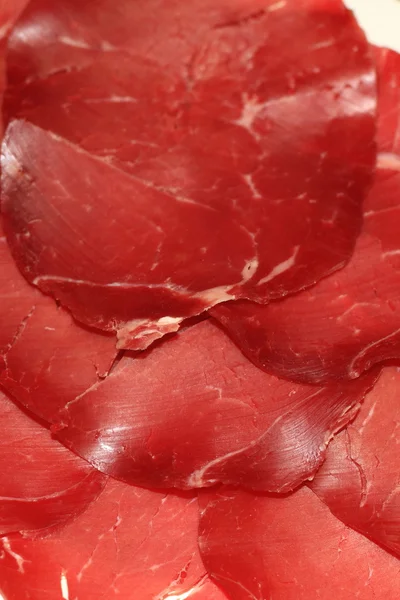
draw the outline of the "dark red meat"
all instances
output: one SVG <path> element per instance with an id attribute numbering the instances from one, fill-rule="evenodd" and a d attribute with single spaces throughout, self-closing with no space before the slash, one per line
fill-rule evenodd
<path id="1" fill-rule="evenodd" d="M 194 488 L 211 485 L 218 481 L 259 489 L 276 491 L 289 490 L 314 474 L 323 459 L 327 445 L 334 432 L 354 418 L 364 395 L 376 379 L 376 373 L 368 374 L 357 381 L 324 387 L 297 385 L 268 375 L 251 364 L 221 330 L 210 322 L 204 321 L 182 332 L 145 355 L 137 358 L 124 357 L 105 380 L 101 380 L 67 403 L 64 396 L 58 395 L 56 402 L 49 402 L 50 396 L 44 397 L 33 387 L 18 384 L 19 379 L 26 382 L 34 380 L 27 361 L 15 359 L 13 392 L 27 406 L 48 415 L 62 441 L 100 470 L 132 484 L 160 487 Z M 62 400 L 65 404 L 64 410 L 60 410 Z"/>
<path id="2" fill-rule="evenodd" d="M 400 558 L 400 452 L 399 445 L 400 405 L 399 401 L 400 373 L 396 367 L 385 368 L 375 388 L 369 393 L 355 422 L 333 440 L 328 448 L 327 459 L 311 485 L 312 488 L 338 518 L 348 525 L 356 529 Z"/>
<path id="3" fill-rule="evenodd" d="M 105 483 L 106 478 L 51 437 L 49 430 L 38 423 L 25 413 L 0 391 L 0 471 L 1 475 L 0 494 L 0 536 L 11 532 L 41 530 L 61 524 L 83 512 L 101 491 Z M 0 549 L 2 543 L 6 551 L 8 540 L 0 537 Z"/>
<path id="4" fill-rule="evenodd" d="M 205 566 L 214 579 L 226 592 L 229 597 L 235 600 L 315 600 L 353 600 L 357 598 L 365 600 L 398 600 L 400 594 L 399 561 L 376 545 L 335 518 L 311 490 L 305 487 L 287 497 L 256 496 L 245 492 L 231 489 L 202 493 L 200 529 L 200 549 Z"/>
<path id="5" fill-rule="evenodd" d="M 0 22 L 1 24 L 0 37 L 4 39 L 6 35 L 9 34 L 18 17 L 27 5 L 29 0 L 0 0 Z"/>
<path id="6" fill-rule="evenodd" d="M 3 551 L 0 555 L 0 589 L 8 600 L 99 600 L 112 598 L 150 600 L 185 600 L 190 597 L 194 600 L 224 600 L 225 596 L 208 578 L 200 558 L 197 547 L 198 512 L 197 499 L 163 494 L 127 486 L 110 479 L 104 491 L 82 516 L 61 530 L 42 539 L 26 540 L 16 536 L 3 540 Z"/>
<path id="7" fill-rule="evenodd" d="M 166 332 L 175 331 L 183 319 L 228 299 L 244 297 L 263 302 L 299 290 L 343 265 L 351 253 L 360 224 L 361 204 L 370 182 L 374 156 L 375 75 L 365 37 L 339 0 L 233 0 L 115 1 L 86 2 L 70 0 L 56 6 L 52 0 L 33 0 L 13 33 L 10 48 L 10 91 L 6 111 L 11 122 L 3 148 L 3 204 L 8 238 L 19 266 L 29 280 L 53 295 L 83 323 L 117 333 L 119 346 L 142 349 Z"/>
<path id="8" fill-rule="evenodd" d="M 295 380 L 320 383 L 339 378 L 356 377 L 375 363 L 400 356 L 400 244 L 399 240 L 400 220 L 400 55 L 388 50 L 376 50 L 380 75 L 380 114 L 378 130 L 379 155 L 375 183 L 364 205 L 364 227 L 350 263 L 342 270 L 323 280 L 311 289 L 265 307 L 250 303 L 229 303 L 214 309 L 213 315 L 224 325 L 249 358 L 259 366 L 277 375 Z"/>
<path id="9" fill-rule="evenodd" d="M 69 401 L 85 391 L 107 373 L 115 357 L 115 345 L 112 337 L 90 331 L 76 324 L 67 312 L 57 307 L 52 300 L 27 283 L 16 267 L 4 237 L 0 237 L 0 382 L 35 414 L 47 420 L 51 420 L 52 415 Z"/>
<path id="10" fill-rule="evenodd" d="M 3 101 L 3 96 L 6 86 L 6 72 L 7 68 L 6 63 L 6 46 L 7 38 L 15 22 L 26 6 L 29 0 L 0 0 L 0 105 Z M 3 136 L 3 119 L 1 115 L 0 120 L 0 136 Z"/>

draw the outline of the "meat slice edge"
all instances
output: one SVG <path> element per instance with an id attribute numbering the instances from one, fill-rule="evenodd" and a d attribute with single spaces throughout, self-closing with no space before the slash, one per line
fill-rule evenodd
<path id="1" fill-rule="evenodd" d="M 226 329 L 250 360 L 268 372 L 297 381 L 326 383 L 335 379 L 355 378 L 375 364 L 386 360 L 399 358 L 400 328 L 400 308 L 397 291 L 400 284 L 398 231 L 400 220 L 400 161 L 399 126 L 400 54 L 384 49 L 376 49 L 380 82 L 378 133 L 378 162 L 374 185 L 364 204 L 364 224 L 362 233 L 357 242 L 354 254 L 345 268 L 321 281 L 315 286 L 296 295 L 265 307 L 249 302 L 226 303 L 212 309 L 212 314 Z"/>
<path id="2" fill-rule="evenodd" d="M 398 398 L 400 383 L 400 373 L 397 367 L 386 367 L 373 389 L 367 396 L 357 417 L 347 428 L 336 436 L 328 448 L 326 460 L 309 486 L 330 509 L 334 515 L 347 525 L 360 532 L 396 556 L 400 559 L 400 481 L 399 468 L 400 458 L 399 439 L 400 411 Z"/>
<path id="3" fill-rule="evenodd" d="M 56 298 L 85 324 L 117 333 L 120 348 L 143 349 L 164 334 L 177 330 L 182 320 L 230 298 L 250 298 L 263 302 L 304 288 L 347 262 L 359 230 L 361 203 L 369 185 L 374 159 L 375 76 L 368 45 L 352 16 L 338 0 L 327 3 L 314 0 L 290 1 L 277 9 L 273 0 L 207 6 L 195 0 L 173 4 L 182 17 L 178 25 L 164 1 L 152 12 L 139 1 L 124 14 L 113 3 L 102 0 L 101 9 L 119 31 L 125 31 L 128 23 L 147 24 L 139 36 L 116 43 L 94 4 L 77 14 L 77 2 L 69 1 L 57 16 L 48 0 L 31 3 L 10 41 L 11 86 L 6 110 L 8 117 L 24 119 L 11 122 L 3 149 L 3 203 L 8 239 L 23 275 Z M 169 69 L 164 68 L 162 48 L 171 52 L 171 35 L 177 36 L 177 28 L 181 28 L 177 53 Z M 147 38 L 162 21 L 166 28 L 151 50 Z M 288 211 L 296 201 L 298 218 L 288 226 Z M 199 15 L 197 33 L 190 37 L 184 23 L 194 23 Z M 282 38 L 282 31 L 292 41 L 288 45 Z M 49 57 L 40 59 L 45 47 Z M 40 28 L 40 15 L 47 28 Z"/>
<path id="4" fill-rule="evenodd" d="M 197 546 L 198 510 L 196 497 L 179 496 L 132 487 L 110 479 L 103 492 L 87 511 L 71 524 L 42 538 L 32 540 L 13 535 L 3 541 L 4 551 L 0 555 L 0 589 L 6 597 L 21 600 L 59 600 L 60 596 L 85 600 L 102 599 L 120 596 L 124 598 L 132 598 L 132 593 L 141 600 L 184 600 L 189 597 L 201 600 L 223 600 L 227 597 L 208 577 L 200 558 Z"/>
<path id="5" fill-rule="evenodd" d="M 364 537 L 346 526 L 333 516 L 325 505 L 305 486 L 284 498 L 260 496 L 228 488 L 201 493 L 200 500 L 201 511 L 199 545 L 203 560 L 209 573 L 228 595 L 236 600 L 261 600 L 271 597 L 277 600 L 307 600 L 314 598 L 329 600 L 333 596 L 339 600 L 350 600 L 355 597 L 395 600 L 399 597 L 399 561 Z"/>
<path id="6" fill-rule="evenodd" d="M 59 526 L 76 517 L 87 509 L 104 487 L 107 478 L 95 470 L 85 461 L 76 456 L 51 436 L 50 431 L 27 414 L 0 390 L 0 467 L 1 475 L 0 498 L 0 536 L 23 530 L 27 535 Z M 6 550 L 7 540 L 2 543 Z"/>
<path id="7" fill-rule="evenodd" d="M 354 418 L 365 395 L 375 382 L 378 374 L 374 371 L 355 381 L 321 387 L 296 384 L 270 376 L 253 366 L 220 329 L 207 320 L 185 330 L 143 355 L 123 357 L 107 377 L 67 402 L 64 394 L 55 406 L 45 405 L 53 432 L 65 444 L 101 471 L 128 483 L 158 488 L 173 487 L 187 489 L 213 485 L 218 482 L 277 492 L 293 489 L 314 474 L 323 461 L 327 445 L 334 434 Z M 13 368 L 8 369 L 14 395 L 29 409 L 39 403 L 35 387 L 23 388 L 36 377 L 20 350 L 14 347 Z M 48 388 L 50 393 L 54 382 L 50 377 Z"/>

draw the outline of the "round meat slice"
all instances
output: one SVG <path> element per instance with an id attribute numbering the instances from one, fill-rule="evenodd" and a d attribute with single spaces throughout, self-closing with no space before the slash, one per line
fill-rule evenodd
<path id="1" fill-rule="evenodd" d="M 7 38 L 11 31 L 13 26 L 28 3 L 29 0 L 0 0 L 0 101 L 3 102 L 3 96 L 6 86 L 6 75 L 7 67 L 6 62 L 7 42 Z M 1 116 L 0 121 L 0 135 L 3 136 L 3 120 Z"/>
<path id="2" fill-rule="evenodd" d="M 399 437 L 400 415 L 399 393 L 400 385 L 400 371 L 394 367 L 384 369 L 379 381 L 367 396 L 355 421 L 334 438 L 328 449 L 326 460 L 311 484 L 311 488 L 330 509 L 332 513 L 346 524 L 359 531 L 400 558 L 400 479 L 399 464 L 400 460 Z"/>
<path id="3" fill-rule="evenodd" d="M 98 495 L 104 486 L 106 477 L 94 469 L 86 462 L 72 453 L 52 437 L 49 430 L 20 409 L 13 401 L 0 390 L 0 536 L 13 532 L 22 531 L 26 534 L 60 525 L 83 512 Z M 7 540 L 3 537 L 3 547 L 7 550 Z"/>
<path id="4" fill-rule="evenodd" d="M 291 297 L 264 307 L 250 302 L 231 302 L 213 309 L 213 315 L 226 329 L 243 351 L 256 365 L 276 375 L 298 381 L 322 383 L 342 378 L 355 378 L 374 364 L 400 356 L 400 304 L 398 291 L 400 287 L 400 246 L 399 239 L 400 217 L 400 137 L 398 133 L 400 125 L 400 55 L 388 50 L 376 50 L 380 78 L 380 113 L 378 127 L 378 162 L 374 185 L 364 205 L 364 225 L 353 256 L 345 268 L 321 281 L 316 286 Z"/>
<path id="5" fill-rule="evenodd" d="M 63 407 L 66 403 L 87 390 L 109 371 L 116 356 L 115 344 L 111 336 L 82 327 L 76 323 L 68 312 L 56 306 L 54 302 L 28 283 L 18 270 L 12 258 L 4 236 L 0 236 L 0 383 L 38 416 L 49 421 L 53 413 Z"/>
<path id="6" fill-rule="evenodd" d="M 221 482 L 257 489 L 279 492 L 290 490 L 314 474 L 323 461 L 327 445 L 334 434 L 354 417 L 365 394 L 376 380 L 377 372 L 372 372 L 354 382 L 346 382 L 324 387 L 296 384 L 268 375 L 251 364 L 220 329 L 207 320 L 185 330 L 143 355 L 135 358 L 124 356 L 108 376 L 60 407 L 60 402 L 45 404 L 54 432 L 64 443 L 101 471 L 131 484 L 153 487 L 199 488 Z M 32 385 L 30 396 L 24 392 L 24 385 L 17 382 L 34 380 L 35 374 L 23 355 L 14 354 L 14 370 L 9 372 L 14 382 L 13 393 L 29 408 L 44 403 Z"/>
<path id="7" fill-rule="evenodd" d="M 189 597 L 194 600 L 227 600 L 226 596 L 208 577 L 200 558 L 197 546 L 198 518 L 197 498 L 182 497 L 130 487 L 110 479 L 103 492 L 84 514 L 66 527 L 43 538 L 31 540 L 13 536 L 0 540 L 3 550 L 0 554 L 0 589 L 5 598 L 23 600 L 58 600 L 62 599 L 103 600 L 110 598 L 137 598 L 141 600 L 185 600 Z"/>
<path id="8" fill-rule="evenodd" d="M 260 496 L 228 488 L 201 494 L 201 511 L 199 544 L 204 564 L 214 580 L 224 589 L 229 597 L 238 600 L 263 600 L 270 597 L 276 600 L 332 600 L 352 600 L 356 598 L 372 600 L 397 600 L 400 594 L 399 561 L 376 545 L 338 520 L 310 489 L 305 487 L 284 498 Z"/>
<path id="9" fill-rule="evenodd" d="M 375 69 L 365 37 L 341 0 L 205 0 L 154 0 L 85 2 L 69 0 L 56 7 L 51 0 L 33 0 L 20 20 L 10 42 L 10 89 L 5 108 L 9 125 L 3 147 L 3 205 L 8 239 L 17 262 L 27 279 L 57 299 L 85 324 L 117 333 L 119 348 L 143 349 L 165 333 L 177 330 L 182 320 L 229 299 L 246 298 L 264 303 L 304 288 L 346 264 L 360 229 L 362 201 L 370 184 L 375 157 Z"/>

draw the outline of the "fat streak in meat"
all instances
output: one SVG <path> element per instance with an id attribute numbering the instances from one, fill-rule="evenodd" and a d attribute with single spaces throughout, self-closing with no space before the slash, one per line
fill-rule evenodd
<path id="1" fill-rule="evenodd" d="M 286 497 L 259 496 L 230 488 L 201 493 L 201 511 L 199 545 L 205 566 L 215 581 L 235 600 L 315 600 L 353 600 L 357 598 L 364 600 L 398 600 L 400 594 L 399 561 L 394 557 L 337 519 L 309 488 L 305 487 Z"/>
<path id="2" fill-rule="evenodd" d="M 7 537 L 1 537 L 12 532 L 21 531 L 28 535 L 60 525 L 82 513 L 101 491 L 107 478 L 95 470 L 87 463 L 72 453 L 50 435 L 50 431 L 27 414 L 0 390 L 0 470 L 1 474 L 0 493 L 0 556 L 7 552 L 12 555 Z"/>
<path id="3" fill-rule="evenodd" d="M 143 355 L 122 357 L 110 374 L 67 402 L 65 393 L 52 404 L 33 387 L 27 389 L 19 381 L 35 381 L 35 374 L 20 348 L 14 359 L 14 370 L 10 372 L 14 395 L 29 408 L 42 407 L 40 412 L 47 414 L 55 434 L 69 447 L 101 471 L 131 484 L 160 488 L 171 487 L 186 489 L 213 485 L 220 481 L 250 488 L 274 491 L 288 491 L 313 475 L 323 460 L 328 442 L 336 431 L 348 423 L 355 415 L 364 396 L 376 379 L 377 374 L 372 372 L 356 381 L 323 387 L 293 384 L 267 374 L 252 365 L 221 330 L 209 321 L 204 321 L 185 330 Z M 54 371 L 47 390 L 58 377 Z"/>
<path id="4" fill-rule="evenodd" d="M 399 393 L 400 385 L 400 373 L 397 367 L 386 367 L 377 384 L 367 396 L 355 421 L 336 437 L 329 446 L 326 460 L 310 485 L 314 492 L 324 501 L 334 514 L 346 524 L 359 531 L 400 558 L 400 454 L 399 437 L 400 415 Z"/>
<path id="5" fill-rule="evenodd" d="M 55 413 L 69 401 L 85 391 L 108 373 L 117 355 L 112 337 L 79 326 L 66 311 L 56 306 L 52 300 L 27 283 L 18 270 L 12 258 L 4 236 L 0 236 L 0 383 L 38 416 L 49 421 Z"/>
<path id="6" fill-rule="evenodd" d="M 15 535 L 6 539 L 11 551 L 0 553 L 0 589 L 8 600 L 100 600 L 112 598 L 151 600 L 227 600 L 226 596 L 208 577 L 200 558 L 197 546 L 198 510 L 196 497 L 175 496 L 127 486 L 110 479 L 103 492 L 84 514 L 69 525 L 41 539 L 28 540 Z"/>
<path id="7" fill-rule="evenodd" d="M 115 2 L 109 0 L 93 3 L 69 0 L 56 8 L 51 0 L 33 0 L 17 25 L 10 42 L 10 86 L 5 111 L 10 122 L 3 148 L 3 208 L 8 239 L 17 262 L 27 279 L 55 297 L 85 324 L 117 333 L 119 348 L 143 349 L 166 333 L 177 330 L 183 319 L 231 298 L 249 298 L 263 303 L 303 288 L 342 266 L 350 256 L 360 226 L 362 201 L 370 182 L 374 158 L 375 72 L 365 37 L 340 0 L 229 0 L 194 0 Z"/>
<path id="8" fill-rule="evenodd" d="M 400 217 L 400 56 L 391 50 L 377 49 L 376 56 L 380 79 L 378 134 L 379 153 L 374 185 L 364 205 L 364 226 L 351 260 L 345 268 L 320 282 L 315 286 L 294 296 L 264 307 L 249 302 L 229 303 L 213 308 L 213 314 L 227 330 L 249 358 L 258 366 L 276 375 L 298 381 L 325 383 L 334 379 L 358 377 L 362 372 L 378 362 L 400 357 L 400 248 L 399 239 Z"/>

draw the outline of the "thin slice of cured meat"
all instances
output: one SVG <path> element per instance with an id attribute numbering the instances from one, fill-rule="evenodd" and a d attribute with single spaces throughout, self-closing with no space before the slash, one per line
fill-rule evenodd
<path id="1" fill-rule="evenodd" d="M 26 282 L 14 263 L 4 236 L 0 237 L 0 383 L 12 393 L 15 391 L 19 401 L 25 401 L 30 410 L 42 418 L 49 420 L 54 412 L 66 403 L 85 391 L 109 371 L 116 354 L 114 340 L 111 336 L 91 331 L 78 325 L 65 310 L 58 308 L 52 300 Z"/>
<path id="2" fill-rule="evenodd" d="M 375 71 L 365 37 L 340 0 L 173 0 L 101 1 L 97 2 L 33 0 L 17 25 L 10 43 L 10 87 L 5 114 L 10 122 L 3 148 L 3 207 L 8 238 L 16 261 L 27 279 L 54 296 L 83 323 L 117 333 L 119 348 L 143 349 L 165 333 L 177 330 L 181 321 L 225 300 L 244 297 L 263 302 L 301 289 L 343 265 L 352 252 L 361 221 L 361 204 L 370 183 L 374 159 Z"/>
<path id="3" fill-rule="evenodd" d="M 0 391 L 0 470 L 1 474 L 0 491 L 0 536 L 12 532 L 22 531 L 29 532 L 49 528 L 61 524 L 83 512 L 98 495 L 104 486 L 106 477 L 95 470 L 85 461 L 73 454 L 59 442 L 51 437 L 50 431 L 21 410 L 13 401 Z M 2 542 L 6 549 L 6 541 Z"/>
<path id="4" fill-rule="evenodd" d="M 97 600 L 112 598 L 151 600 L 185 600 L 190 597 L 194 600 L 224 600 L 225 594 L 208 579 L 197 548 L 198 517 L 197 498 L 187 498 L 130 487 L 110 479 L 103 492 L 82 516 L 59 531 L 54 532 L 42 539 L 31 540 L 16 536 L 9 536 L 0 557 L 0 588 L 6 600 L 74 600 Z"/>
<path id="5" fill-rule="evenodd" d="M 364 205 L 364 227 L 351 260 L 344 269 L 323 280 L 311 289 L 265 307 L 250 303 L 231 303 L 215 308 L 213 314 L 226 328 L 245 353 L 255 364 L 277 375 L 295 380 L 311 382 L 325 382 L 338 378 L 354 378 L 375 363 L 400 356 L 400 244 L 399 240 L 400 210 L 400 55 L 388 50 L 376 50 L 380 80 L 378 135 L 378 166 L 373 187 Z"/>
<path id="6" fill-rule="evenodd" d="M 205 566 L 214 579 L 226 592 L 229 597 L 238 600 L 315 600 L 351 600 L 358 598 L 365 600 L 398 600 L 400 593 L 399 561 L 380 547 L 345 525 L 331 514 L 329 510 L 309 488 L 305 487 L 284 498 L 258 496 L 241 491 L 229 489 L 202 493 L 199 545 Z"/>
<path id="7" fill-rule="evenodd" d="M 0 0 L 0 105 L 2 105 L 4 92 L 6 87 L 6 73 L 7 69 L 6 62 L 6 50 L 7 38 L 14 24 L 27 5 L 29 0 Z M 0 136 L 3 136 L 3 124 L 2 117 L 0 117 Z"/>
<path id="8" fill-rule="evenodd" d="M 51 414 L 53 430 L 65 444 L 103 472 L 131 484 L 162 488 L 171 487 L 186 489 L 212 485 L 220 481 L 262 490 L 287 491 L 313 475 L 322 462 L 327 445 L 334 433 L 354 417 L 365 394 L 373 384 L 378 374 L 372 372 L 356 381 L 325 387 L 296 385 L 269 375 L 252 365 L 220 329 L 208 321 L 204 321 L 177 334 L 143 356 L 122 358 L 108 376 Z M 39 403 L 34 389 L 20 395 L 17 382 L 12 391 L 28 408 Z M 28 362 L 21 361 L 12 376 L 14 381 L 30 379 Z"/>
<path id="9" fill-rule="evenodd" d="M 335 438 L 329 447 L 326 461 L 310 486 L 338 518 L 348 525 L 356 529 L 400 558 L 400 448 L 399 444 L 400 410 L 399 396 L 400 382 L 400 372 L 396 367 L 385 368 L 375 388 L 369 393 L 356 420 Z"/>

